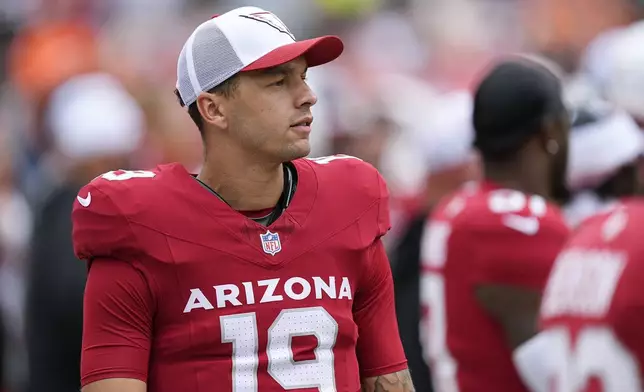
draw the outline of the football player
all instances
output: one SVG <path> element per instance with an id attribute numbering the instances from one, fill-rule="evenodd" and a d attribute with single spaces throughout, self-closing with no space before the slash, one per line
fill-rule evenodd
<path id="1" fill-rule="evenodd" d="M 263 392 L 296 391 L 345 392 L 386 390 L 400 392 L 413 391 L 396 324 L 391 273 L 380 238 L 389 230 L 388 191 L 378 171 L 360 160 L 342 155 L 308 160 L 311 110 L 317 99 L 306 83 L 307 68 L 327 63 L 340 55 L 344 44 L 333 35 L 298 42 L 276 15 L 255 7 L 241 7 L 202 23 L 189 37 L 178 58 L 177 95 L 200 130 L 204 141 L 205 159 L 202 171 L 195 177 L 178 164 L 163 165 L 151 171 L 113 171 L 101 175 L 81 190 L 73 211 L 75 252 L 90 265 L 84 308 L 82 383 L 84 392 L 147 392 L 208 391 Z"/>
<path id="2" fill-rule="evenodd" d="M 642 240 L 644 216 L 644 201 L 640 198 L 621 201 L 611 208 L 588 219 L 578 228 L 557 259 L 547 284 L 541 309 L 541 326 L 545 330 L 539 334 L 546 343 L 549 354 L 547 361 L 548 369 L 545 385 L 534 391 L 565 392 L 639 392 L 643 391 L 644 361 L 644 296 L 641 289 L 644 284 L 644 246 Z"/>
<path id="3" fill-rule="evenodd" d="M 592 133 L 579 140 L 578 172 L 583 173 L 595 168 L 605 168 L 600 172 L 603 185 L 598 190 L 617 198 L 595 209 L 595 214 L 582 221 L 556 260 L 548 280 L 541 307 L 540 320 L 542 331 L 539 335 L 549 354 L 545 362 L 548 366 L 536 392 L 641 392 L 644 388 L 644 342 L 642 332 L 644 328 L 643 312 L 644 300 L 641 289 L 644 282 L 644 247 L 641 240 L 644 229 L 644 200 L 635 196 L 641 189 L 640 174 L 635 163 L 642 147 L 642 137 L 632 120 L 623 113 L 615 112 L 604 128 L 583 130 Z M 582 153 L 591 154 L 595 160 L 584 157 Z M 606 170 L 609 163 L 615 166 Z"/>
<path id="4" fill-rule="evenodd" d="M 537 319 L 541 293 L 552 264 L 568 235 L 568 230 L 557 207 L 549 201 L 563 196 L 570 120 L 562 100 L 560 80 L 545 67 L 528 59 L 518 58 L 499 63 L 485 76 L 475 92 L 473 116 L 475 144 L 481 155 L 485 180 L 479 183 L 470 183 L 443 200 L 432 214 L 423 236 L 421 299 L 425 315 L 421 331 L 426 357 L 429 361 L 435 390 L 439 392 L 472 391 L 525 392 L 532 381 L 525 378 L 524 371 L 539 366 L 542 348 L 531 340 L 537 330 Z"/>

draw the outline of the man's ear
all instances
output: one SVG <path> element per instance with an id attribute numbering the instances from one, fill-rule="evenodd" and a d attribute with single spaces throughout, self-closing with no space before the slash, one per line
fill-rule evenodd
<path id="1" fill-rule="evenodd" d="M 196 101 L 198 109 L 204 122 L 215 126 L 222 129 L 228 127 L 228 120 L 226 106 L 224 103 L 225 97 L 215 94 L 203 92 L 199 95 Z"/>
<path id="2" fill-rule="evenodd" d="M 540 142 L 542 149 L 552 154 L 557 153 L 553 151 L 553 143 L 556 144 L 560 140 L 559 129 L 559 125 L 556 116 L 544 116 L 541 122 Z"/>

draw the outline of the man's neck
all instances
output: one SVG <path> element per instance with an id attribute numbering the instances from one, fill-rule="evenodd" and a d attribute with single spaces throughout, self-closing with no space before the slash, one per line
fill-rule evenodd
<path id="1" fill-rule="evenodd" d="M 507 164 L 491 164 L 487 163 L 484 169 L 484 178 L 504 188 L 517 190 L 525 193 L 536 194 L 549 198 L 550 194 L 549 184 L 547 180 L 539 178 L 539 171 L 532 165 L 523 165 L 519 163 Z"/>
<path id="2" fill-rule="evenodd" d="M 284 174 L 282 164 L 264 164 L 257 162 L 250 163 L 244 162 L 239 157 L 235 159 L 206 159 L 203 167 L 197 178 L 212 189 L 234 209 L 240 211 L 255 211 L 275 207 L 283 191 L 284 183 Z"/>

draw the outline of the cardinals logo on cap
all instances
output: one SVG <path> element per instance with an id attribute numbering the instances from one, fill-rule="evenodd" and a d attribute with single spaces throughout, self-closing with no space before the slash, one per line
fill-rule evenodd
<path id="1" fill-rule="evenodd" d="M 242 17 L 258 21 L 259 22 L 265 23 L 283 33 L 287 34 L 294 40 L 296 40 L 294 36 L 287 27 L 277 16 L 272 13 L 267 11 L 259 12 L 252 13 L 245 15 L 239 15 Z"/>

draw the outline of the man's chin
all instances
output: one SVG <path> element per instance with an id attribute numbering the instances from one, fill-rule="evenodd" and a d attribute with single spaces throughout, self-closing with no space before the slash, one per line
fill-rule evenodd
<path id="1" fill-rule="evenodd" d="M 303 139 L 296 142 L 295 141 L 294 147 L 300 156 L 300 157 L 304 157 L 309 155 L 311 151 L 311 145 L 309 139 L 307 138 L 308 139 Z"/>
<path id="2" fill-rule="evenodd" d="M 310 154 L 311 150 L 310 144 L 308 140 L 300 140 L 288 146 L 290 147 L 285 151 L 283 162 L 285 162 L 294 160 L 306 157 Z"/>

